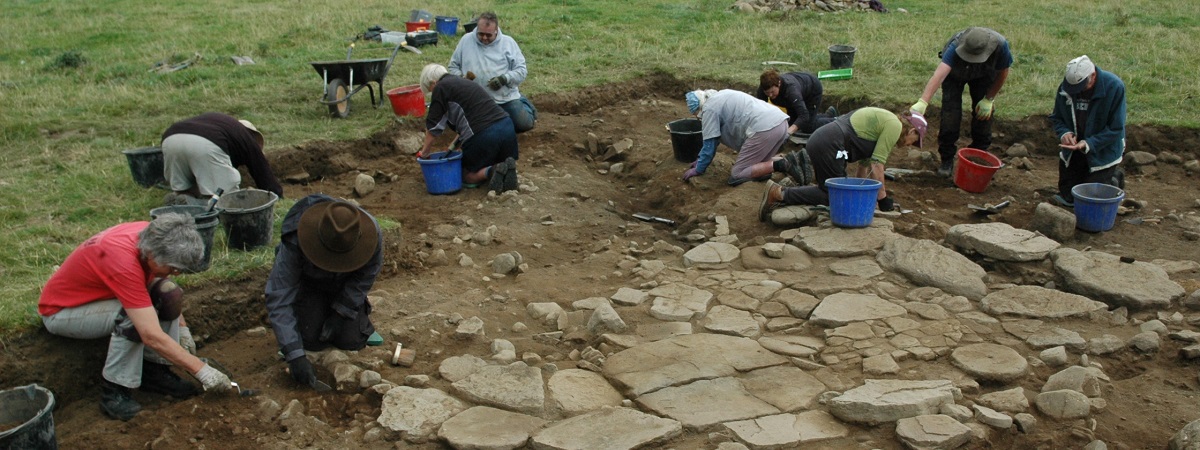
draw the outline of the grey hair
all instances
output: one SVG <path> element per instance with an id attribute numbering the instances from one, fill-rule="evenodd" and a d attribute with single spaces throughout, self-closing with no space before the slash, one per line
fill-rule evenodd
<path id="1" fill-rule="evenodd" d="M 144 257 L 152 257 L 157 264 L 167 266 L 181 270 L 188 270 L 199 265 L 203 257 L 204 245 L 202 238 L 196 228 L 193 216 L 176 213 L 166 213 L 158 216 L 139 234 L 138 248 Z"/>
<path id="2" fill-rule="evenodd" d="M 480 22 L 487 21 L 498 24 L 498 18 L 495 12 L 488 11 L 483 13 L 479 15 L 477 19 L 477 23 Z"/>
<path id="3" fill-rule="evenodd" d="M 442 77 L 448 73 L 446 67 L 436 63 L 430 63 L 423 68 L 420 75 L 420 85 L 423 91 L 427 92 L 431 92 L 432 86 L 435 82 L 439 81 Z"/>

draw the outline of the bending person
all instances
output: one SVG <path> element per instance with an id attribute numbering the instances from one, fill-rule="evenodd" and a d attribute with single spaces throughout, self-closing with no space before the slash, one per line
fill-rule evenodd
<path id="1" fill-rule="evenodd" d="M 772 160 L 787 139 L 788 116 L 779 109 L 743 92 L 732 90 L 699 90 L 686 93 L 685 98 L 690 112 L 701 120 L 703 144 L 696 161 L 684 173 L 682 179 L 686 181 L 693 177 L 704 174 L 714 158 L 718 142 L 738 152 L 727 183 L 733 187 L 751 180 L 766 181 L 772 173 Z"/>
<path id="2" fill-rule="evenodd" d="M 427 64 L 421 72 L 420 81 L 423 90 L 432 94 L 427 114 L 425 140 L 418 156 L 425 157 L 432 153 L 432 144 L 447 128 L 457 133 L 453 147 L 462 148 L 463 182 L 470 188 L 489 181 L 489 189 L 498 193 L 518 189 L 516 162 L 519 157 L 519 148 L 512 121 L 506 112 L 494 103 L 481 86 L 466 79 L 448 73 L 446 68 L 437 64 Z"/>
<path id="3" fill-rule="evenodd" d="M 525 81 L 528 74 L 525 57 L 514 39 L 499 30 L 498 18 L 494 12 L 485 12 L 478 17 L 476 28 L 461 38 L 451 57 L 448 68 L 450 74 L 473 80 L 481 86 L 486 88 L 493 100 L 511 117 L 516 133 L 522 133 L 535 127 L 537 110 L 528 99 L 519 92 L 519 85 Z"/>
<path id="4" fill-rule="evenodd" d="M 819 115 L 816 111 L 823 99 L 823 88 L 818 78 L 811 73 L 799 72 L 780 73 L 774 69 L 768 69 L 760 77 L 760 83 L 756 97 L 784 109 L 789 117 L 789 126 L 787 130 L 789 135 L 800 133 L 810 134 L 822 125 L 832 122 L 837 115 L 836 109 L 831 106 L 825 114 Z"/>
<path id="5" fill-rule="evenodd" d="M 220 113 L 210 112 L 177 122 L 164 131 L 161 143 L 164 161 L 164 178 L 175 195 L 169 194 L 166 204 L 202 204 L 219 189 L 229 192 L 239 189 L 242 180 L 238 167 L 245 166 L 258 188 L 272 192 L 283 198 L 283 189 L 273 172 L 263 152 L 263 136 L 251 122 Z"/>
<path id="6" fill-rule="evenodd" d="M 1124 189 L 1124 174 L 1120 167 L 1125 149 L 1125 126 L 1126 114 L 1125 85 L 1119 77 L 1111 72 L 1101 70 L 1085 54 L 1070 61 L 1058 90 L 1050 119 L 1056 134 L 1060 140 L 1058 193 L 1052 198 L 1058 205 L 1074 207 L 1074 198 L 1071 191 L 1074 186 L 1085 183 L 1104 183 Z"/>

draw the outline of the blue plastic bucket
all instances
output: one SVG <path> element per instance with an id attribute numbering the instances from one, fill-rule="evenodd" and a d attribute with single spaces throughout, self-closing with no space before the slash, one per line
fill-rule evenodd
<path id="1" fill-rule="evenodd" d="M 869 226 L 872 222 L 876 205 L 876 198 L 882 183 L 878 181 L 864 178 L 840 177 L 825 180 L 830 202 L 830 216 L 832 223 L 836 226 L 846 228 L 860 228 Z"/>
<path id="2" fill-rule="evenodd" d="M 1117 187 L 1100 183 L 1085 183 L 1073 187 L 1071 191 L 1074 198 L 1074 211 L 1076 218 L 1076 224 L 1079 229 L 1090 232 L 1101 232 L 1110 230 L 1114 226 L 1119 206 L 1125 195 L 1124 191 Z"/>
<path id="3" fill-rule="evenodd" d="M 428 192 L 435 195 L 452 194 L 462 189 L 462 152 L 446 152 L 431 153 L 427 158 L 418 158 Z"/>
<path id="4" fill-rule="evenodd" d="M 459 18 L 451 16 L 436 16 L 436 31 L 440 34 L 450 36 L 454 36 L 457 34 L 458 22 Z"/>

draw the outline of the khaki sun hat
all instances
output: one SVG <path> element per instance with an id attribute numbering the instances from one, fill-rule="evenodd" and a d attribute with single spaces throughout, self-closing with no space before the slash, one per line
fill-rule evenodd
<path id="1" fill-rule="evenodd" d="M 994 31 L 980 27 L 971 27 L 959 39 L 956 49 L 956 53 L 960 58 L 969 63 L 983 63 L 988 59 L 998 46 L 1000 42 L 1000 38 Z"/>
<path id="2" fill-rule="evenodd" d="M 340 273 L 358 270 L 372 258 L 379 243 L 378 228 L 370 216 L 352 204 L 342 201 L 331 201 L 316 204 L 308 208 L 300 217 L 297 233 L 301 250 L 307 259 L 320 269 Z"/>
<path id="3" fill-rule="evenodd" d="M 255 138 L 261 150 L 264 144 L 264 139 L 262 134 L 250 121 L 246 120 L 238 120 L 238 122 L 251 131 L 251 133 Z"/>

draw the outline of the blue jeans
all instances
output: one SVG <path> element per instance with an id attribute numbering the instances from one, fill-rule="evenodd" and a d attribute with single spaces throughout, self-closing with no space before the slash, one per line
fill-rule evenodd
<path id="1" fill-rule="evenodd" d="M 464 173 L 475 172 L 503 161 L 507 158 L 519 159 L 519 149 L 513 123 L 508 117 L 494 123 L 483 130 L 478 132 L 462 144 L 461 148 L 463 153 L 462 166 Z"/>
<path id="2" fill-rule="evenodd" d="M 537 113 L 536 109 L 526 97 L 523 96 L 518 99 L 498 104 L 510 117 L 513 123 L 515 133 L 521 133 L 530 130 L 534 127 L 536 121 Z"/>

